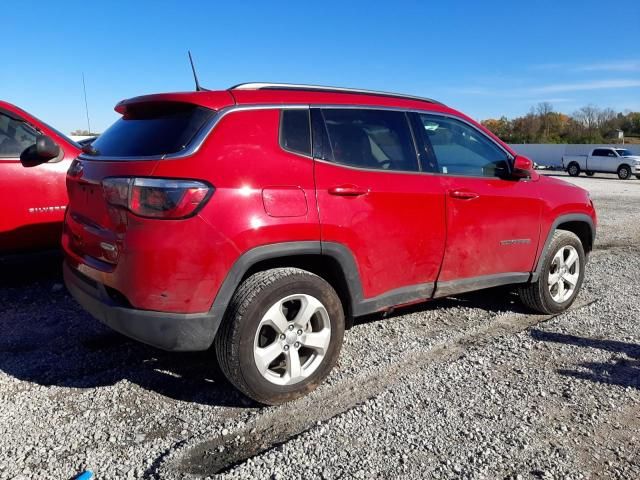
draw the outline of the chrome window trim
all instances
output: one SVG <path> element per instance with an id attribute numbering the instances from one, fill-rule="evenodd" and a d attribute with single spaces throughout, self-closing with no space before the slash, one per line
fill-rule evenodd
<path id="1" fill-rule="evenodd" d="M 142 161 L 178 159 L 191 156 L 199 151 L 204 142 L 223 118 L 231 113 L 246 111 L 257 110 L 308 109 L 316 108 L 323 109 L 353 109 L 386 110 L 422 114 L 440 115 L 460 121 L 468 125 L 503 151 L 510 160 L 514 159 L 513 155 L 493 139 L 465 119 L 453 114 L 438 112 L 428 109 L 409 109 L 401 107 L 367 105 L 339 104 L 253 104 L 251 105 L 233 105 L 219 110 L 198 132 L 186 148 L 176 153 L 150 156 L 95 156 L 82 153 L 77 157 L 81 160 L 117 161 Z M 433 172 L 416 172 L 422 173 L 437 174 Z M 477 177 L 481 178 L 493 178 L 491 177 Z M 372 170 L 377 171 L 387 171 L 385 170 Z M 306 158 L 312 158 L 302 155 Z"/>
<path id="2" fill-rule="evenodd" d="M 394 174 L 425 175 L 438 175 L 434 173 L 416 170 L 393 170 L 372 168 L 368 168 L 358 167 L 319 158 L 313 158 L 314 161 L 322 163 L 352 170 L 368 172 L 373 173 Z"/>
<path id="3" fill-rule="evenodd" d="M 504 152 L 510 160 L 514 159 L 513 155 L 487 134 L 465 119 L 453 114 L 442 112 L 438 112 L 431 110 L 409 109 L 399 107 L 379 106 L 369 106 L 365 105 L 361 106 L 357 105 L 310 105 L 310 108 L 333 109 L 362 109 L 385 110 L 400 111 L 410 113 L 433 115 L 439 115 L 459 121 L 467 125 L 473 129 Z"/>

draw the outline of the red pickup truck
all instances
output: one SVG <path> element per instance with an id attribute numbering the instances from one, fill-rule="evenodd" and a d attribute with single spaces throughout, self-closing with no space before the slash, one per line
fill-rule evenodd
<path id="1" fill-rule="evenodd" d="M 68 199 L 65 181 L 67 171 L 71 162 L 81 151 L 81 147 L 63 134 L 14 105 L 0 101 L 0 203 L 3 207 L 3 213 L 0 217 L 0 255 L 51 248 L 59 245 L 64 214 Z"/>

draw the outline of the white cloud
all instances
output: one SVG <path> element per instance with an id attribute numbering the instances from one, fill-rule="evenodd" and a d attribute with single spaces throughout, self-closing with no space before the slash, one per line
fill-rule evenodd
<path id="1" fill-rule="evenodd" d="M 527 100 L 527 102 L 536 104 L 546 102 L 554 104 L 555 103 L 565 103 L 574 102 L 575 100 L 571 98 L 542 98 L 544 99 Z"/>
<path id="2" fill-rule="evenodd" d="M 539 87 L 534 87 L 528 90 L 531 93 L 537 94 L 582 91 L 610 89 L 633 88 L 640 88 L 640 80 L 622 79 L 610 79 L 608 80 L 600 80 L 584 82 L 555 84 L 547 85 Z"/>
<path id="3" fill-rule="evenodd" d="M 559 83 L 521 88 L 509 88 L 507 85 L 500 89 L 481 87 L 469 87 L 451 88 L 450 90 L 457 94 L 484 96 L 494 96 L 515 98 L 537 96 L 545 96 L 548 94 L 601 90 L 611 90 L 633 88 L 640 88 L 640 80 L 628 79 L 609 79 L 607 80 L 599 80 L 570 83 Z M 560 103 L 570 101 L 568 98 L 554 97 L 544 101 Z"/>
<path id="4" fill-rule="evenodd" d="M 625 60 L 621 61 L 617 61 L 598 63 L 589 64 L 576 67 L 576 71 L 616 71 L 631 72 L 640 71 L 640 60 Z"/>
<path id="5" fill-rule="evenodd" d="M 527 69 L 537 71 L 546 71 L 551 70 L 569 72 L 636 72 L 640 71 L 640 59 L 625 59 L 627 60 L 599 61 L 586 64 L 560 63 L 550 63 L 530 65 Z"/>

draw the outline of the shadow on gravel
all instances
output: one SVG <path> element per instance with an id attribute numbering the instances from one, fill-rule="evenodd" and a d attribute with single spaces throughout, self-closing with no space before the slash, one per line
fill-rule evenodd
<path id="1" fill-rule="evenodd" d="M 62 285 L 60 254 L 22 257 L 0 262 L 0 370 L 20 380 L 47 386 L 57 386 L 75 388 L 93 388 L 110 385 L 126 379 L 142 388 L 173 399 L 210 405 L 244 407 L 255 406 L 230 387 L 219 368 L 213 352 L 175 353 L 161 351 L 129 339 L 104 326 L 90 316 L 71 298 Z"/>
<path id="2" fill-rule="evenodd" d="M 558 373 L 580 379 L 596 382 L 640 389 L 640 345 L 631 343 L 610 340 L 594 339 L 544 331 L 535 329 L 530 332 L 533 339 L 541 341 L 567 344 L 581 347 L 605 350 L 619 355 L 614 356 L 609 362 L 585 362 L 578 366 L 589 371 L 584 371 L 560 369 Z"/>
<path id="3" fill-rule="evenodd" d="M 61 267 L 63 259 L 62 252 L 58 250 L 39 253 L 15 255 L 0 257 L 0 287 L 22 287 L 32 285 L 42 281 L 52 281 L 50 280 L 62 281 L 62 274 Z"/>
<path id="4" fill-rule="evenodd" d="M 175 353 L 161 351 L 129 339 L 100 324 L 81 309 L 64 289 L 60 270 L 61 254 L 56 253 L 17 257 L 9 261 L 0 261 L 0 370 L 18 379 L 46 386 L 57 386 L 73 388 L 93 388 L 114 384 L 122 380 L 127 380 L 147 390 L 178 400 L 210 405 L 241 407 L 256 407 L 254 403 L 248 400 L 229 385 L 219 369 L 213 352 Z M 495 289 L 414 305 L 391 312 L 385 317 L 396 317 L 407 314 L 441 308 L 461 306 L 483 309 L 492 312 L 526 312 L 515 295 L 505 288 Z M 359 319 L 357 323 L 383 320 L 385 315 L 377 314 Z"/>

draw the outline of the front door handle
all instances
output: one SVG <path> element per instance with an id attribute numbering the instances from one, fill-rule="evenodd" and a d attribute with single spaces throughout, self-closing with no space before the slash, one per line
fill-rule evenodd
<path id="1" fill-rule="evenodd" d="M 343 184 L 341 185 L 334 186 L 328 189 L 329 194 L 339 196 L 350 196 L 352 197 L 365 195 L 369 193 L 369 189 L 363 188 L 356 185 L 350 184 Z"/>
<path id="2" fill-rule="evenodd" d="M 450 192 L 449 190 L 449 195 L 454 198 L 465 200 L 469 200 L 478 198 L 480 195 L 476 193 L 471 191 L 465 190 L 451 190 Z"/>

